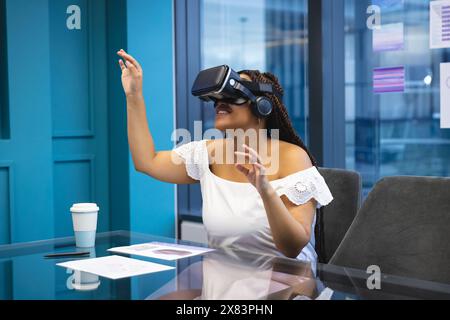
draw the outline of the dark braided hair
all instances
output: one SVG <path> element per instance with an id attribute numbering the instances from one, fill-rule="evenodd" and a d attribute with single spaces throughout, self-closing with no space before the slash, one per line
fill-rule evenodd
<path id="1" fill-rule="evenodd" d="M 275 129 L 279 129 L 279 140 L 287 142 L 296 145 L 303 149 L 308 155 L 314 167 L 317 166 L 317 162 L 305 144 L 296 132 L 289 117 L 287 109 L 282 100 L 275 95 L 267 93 L 263 95 L 271 100 L 274 107 L 273 112 L 266 119 L 266 125 L 269 132 Z M 253 82 L 263 83 L 272 85 L 283 97 L 284 91 L 277 77 L 273 74 L 268 72 L 262 73 L 256 70 L 243 70 L 238 73 L 247 75 L 251 78 Z M 322 209 L 318 209 L 315 229 L 316 247 L 316 251 L 319 257 L 319 262 L 324 262 L 324 256 L 323 221 L 323 216 Z"/>

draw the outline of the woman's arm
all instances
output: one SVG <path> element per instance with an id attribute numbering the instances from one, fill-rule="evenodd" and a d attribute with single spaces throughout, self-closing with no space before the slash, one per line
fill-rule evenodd
<path id="1" fill-rule="evenodd" d="M 313 200 L 304 205 L 300 206 L 296 206 L 283 197 L 283 199 L 279 197 L 275 190 L 270 186 L 260 194 L 263 200 L 276 247 L 286 256 L 292 258 L 296 258 L 311 239 L 311 227 L 315 213 L 315 205 Z"/>
<path id="2" fill-rule="evenodd" d="M 117 54 L 122 58 L 119 62 L 122 72 L 122 82 L 127 101 L 128 131 L 128 139 L 134 165 L 137 171 L 144 173 L 160 181 L 178 184 L 189 184 L 197 182 L 187 175 L 185 166 L 179 157 L 172 151 L 168 151 L 156 152 L 153 139 L 148 125 L 145 102 L 143 95 L 143 71 L 139 63 L 131 56 L 121 49 Z"/>
<path id="3" fill-rule="evenodd" d="M 237 153 L 245 156 L 252 161 L 252 166 L 249 170 L 242 165 L 236 165 L 237 169 L 247 176 L 248 180 L 255 186 L 262 198 L 275 244 L 279 251 L 289 258 L 296 258 L 311 239 L 311 228 L 316 211 L 316 202 L 313 200 L 301 206 L 297 206 L 290 202 L 286 197 L 280 198 L 273 188 L 265 175 L 265 168 L 262 164 L 256 151 L 245 145 L 246 154 Z M 297 149 L 293 149 L 288 156 L 280 165 L 283 169 L 282 177 L 304 170 L 312 166 L 311 161 L 306 161 L 303 153 Z"/>

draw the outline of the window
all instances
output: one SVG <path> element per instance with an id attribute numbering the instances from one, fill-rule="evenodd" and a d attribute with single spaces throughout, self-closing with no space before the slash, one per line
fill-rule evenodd
<path id="1" fill-rule="evenodd" d="M 450 49 L 431 50 L 429 42 L 429 2 L 421 0 L 375 0 L 371 1 L 355 0 L 345 0 L 345 50 L 346 84 L 346 167 L 358 171 L 363 175 L 363 187 L 366 194 L 381 177 L 396 175 L 435 176 L 450 176 L 450 131 L 440 129 L 440 81 L 439 70 L 441 62 L 450 62 Z M 370 30 L 367 25 L 367 9 L 372 3 L 381 7 L 381 23 L 383 32 Z M 385 81 L 387 76 L 397 78 L 396 85 Z"/>
<path id="2" fill-rule="evenodd" d="M 279 78 L 285 90 L 285 103 L 295 127 L 303 140 L 307 143 L 308 96 L 307 75 L 308 56 L 307 0 L 254 0 L 245 2 L 238 0 L 202 0 L 200 5 L 201 15 L 201 69 L 227 64 L 236 70 L 253 69 L 272 72 Z M 203 111 L 203 120 L 206 128 L 214 127 L 214 109 L 205 107 Z"/>

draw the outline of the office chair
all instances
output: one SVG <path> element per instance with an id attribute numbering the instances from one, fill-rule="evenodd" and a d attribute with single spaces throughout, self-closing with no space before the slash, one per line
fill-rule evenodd
<path id="1" fill-rule="evenodd" d="M 359 211 L 350 229 L 329 263 L 335 265 L 365 270 L 370 266 L 375 265 L 380 266 L 382 274 L 387 274 L 423 280 L 450 283 L 450 178 L 398 177 L 388 177 L 378 182 Z"/>
<path id="2" fill-rule="evenodd" d="M 344 170 L 336 169 L 319 168 L 319 171 L 324 178 L 334 198 L 334 200 L 327 206 L 322 208 L 321 218 L 323 223 L 322 237 L 323 236 L 322 246 L 320 254 L 322 263 L 327 263 L 333 255 L 343 239 L 353 221 L 360 206 L 361 200 L 361 176 L 356 172 Z"/>

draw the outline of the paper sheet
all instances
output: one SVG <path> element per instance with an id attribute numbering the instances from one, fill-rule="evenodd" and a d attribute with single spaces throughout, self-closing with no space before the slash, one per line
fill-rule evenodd
<path id="1" fill-rule="evenodd" d="M 161 243 L 157 242 L 153 242 L 149 243 L 141 244 L 131 246 L 123 247 L 112 248 L 108 250 L 113 252 L 127 254 L 135 255 L 171 261 L 195 256 L 203 254 L 214 250 L 212 249 L 197 247 L 174 244 Z"/>
<path id="2" fill-rule="evenodd" d="M 401 92 L 405 92 L 405 67 L 401 66 L 400 67 L 378 68 L 374 69 L 373 76 L 373 89 L 375 94 L 379 94 Z"/>
<path id="3" fill-rule="evenodd" d="M 442 63 L 440 66 L 441 91 L 441 129 L 450 129 L 450 63 Z"/>
<path id="4" fill-rule="evenodd" d="M 440 1 L 434 1 L 430 2 L 430 48 L 433 49 L 450 48 L 450 0 L 442 0 Z"/>
<path id="5" fill-rule="evenodd" d="M 404 49 L 404 23 L 396 23 L 394 24 L 389 24 L 383 25 L 378 29 L 373 30 L 373 49 L 375 52 L 390 51 L 396 51 Z"/>
<path id="6" fill-rule="evenodd" d="M 105 257 L 90 259 L 73 261 L 57 264 L 59 266 L 70 269 L 90 273 L 114 280 L 147 274 L 170 270 L 175 268 L 154 263 L 113 255 Z"/>

